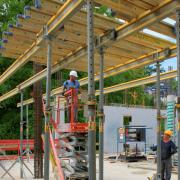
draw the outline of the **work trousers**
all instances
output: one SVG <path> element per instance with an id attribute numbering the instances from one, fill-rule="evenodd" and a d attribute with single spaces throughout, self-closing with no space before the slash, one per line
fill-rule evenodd
<path id="1" fill-rule="evenodd" d="M 169 159 L 163 160 L 161 160 L 161 179 L 164 180 L 170 180 L 171 178 L 172 164 L 172 160 L 170 157 Z"/>

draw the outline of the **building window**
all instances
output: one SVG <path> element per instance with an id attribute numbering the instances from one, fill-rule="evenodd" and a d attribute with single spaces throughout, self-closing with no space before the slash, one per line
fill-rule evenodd
<path id="1" fill-rule="evenodd" d="M 130 125 L 130 122 L 132 122 L 132 116 L 123 116 L 123 125 L 125 126 L 126 125 Z"/>

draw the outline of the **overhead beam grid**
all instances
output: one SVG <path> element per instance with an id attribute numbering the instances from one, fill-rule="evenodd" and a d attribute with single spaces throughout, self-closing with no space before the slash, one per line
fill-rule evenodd
<path id="1" fill-rule="evenodd" d="M 18 59 L 0 76 L 0 85 L 21 67 L 30 60 L 39 62 L 45 65 L 46 61 L 45 53 L 46 49 L 43 45 L 44 34 L 43 33 L 43 28 L 46 24 L 48 34 L 55 35 L 56 38 L 53 42 L 53 54 L 52 52 L 53 61 L 52 74 L 62 68 L 72 69 L 71 68 L 81 71 L 87 71 L 86 54 L 87 54 L 86 37 L 86 29 L 87 23 L 85 10 L 78 11 L 84 2 L 85 1 L 68 1 L 64 4 L 54 0 L 41 0 L 41 8 L 29 7 L 25 7 L 25 14 L 18 16 L 17 26 L 10 25 L 8 32 L 4 32 L 3 40 L 4 44 L 1 50 L 2 55 L 5 56 Z M 153 30 L 152 25 L 156 27 L 159 31 L 162 29 L 162 35 L 166 30 L 165 34 L 174 37 L 173 28 L 170 26 L 160 21 L 165 18 L 172 15 L 173 13 L 180 5 L 178 1 L 170 0 L 163 1 L 159 1 L 156 3 L 148 6 L 147 3 L 136 4 L 133 2 L 129 4 L 129 1 L 117 2 L 118 7 L 120 7 L 119 12 L 128 4 L 135 12 L 131 18 L 126 19 L 125 23 L 120 22 L 117 18 L 116 20 L 104 16 L 95 14 L 94 27 L 96 39 L 95 49 L 101 45 L 105 45 L 108 48 L 105 54 L 105 65 L 106 69 L 122 64 L 128 63 L 134 59 L 154 51 L 169 47 L 175 45 L 172 42 L 141 32 L 143 28 L 148 27 Z M 103 1 L 94 0 L 99 4 L 104 3 L 113 9 L 115 6 L 113 0 Z M 95 58 L 95 72 L 98 72 L 99 63 L 97 60 L 98 54 L 96 51 Z M 46 71 L 45 69 L 39 77 L 44 78 Z M 117 13 L 116 17 L 123 19 L 123 15 Z M 146 4 L 146 8 L 138 7 L 144 5 Z M 49 7 L 53 8 L 48 12 Z M 126 12 L 128 15 L 129 11 Z M 159 27 L 164 27 L 164 29 Z"/>

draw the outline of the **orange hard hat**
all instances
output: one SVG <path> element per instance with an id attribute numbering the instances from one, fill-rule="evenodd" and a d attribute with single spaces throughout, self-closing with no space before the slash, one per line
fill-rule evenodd
<path id="1" fill-rule="evenodd" d="M 172 136 L 172 131 L 170 130 L 166 130 L 164 133 L 165 135 Z"/>

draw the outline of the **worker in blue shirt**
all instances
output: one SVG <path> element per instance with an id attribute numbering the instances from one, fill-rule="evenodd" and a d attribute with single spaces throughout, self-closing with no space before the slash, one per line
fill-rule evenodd
<path id="1" fill-rule="evenodd" d="M 77 91 L 77 95 L 78 93 L 78 89 L 79 91 L 80 85 L 80 84 L 78 80 L 77 79 L 78 77 L 77 72 L 72 70 L 71 72 L 70 70 L 69 78 L 70 76 L 69 80 L 66 80 L 63 84 L 63 96 L 66 90 L 67 91 L 71 89 L 71 88 L 75 88 Z M 78 109 L 78 104 L 74 106 L 74 119 L 75 123 L 77 121 Z M 69 108 L 67 108 L 68 112 L 67 114 L 68 118 L 68 122 L 70 122 L 70 113 L 71 109 Z M 69 103 L 70 102 L 67 102 L 67 106 Z"/>
<path id="2" fill-rule="evenodd" d="M 78 76 L 76 71 L 71 71 L 69 75 L 70 77 L 70 79 L 64 82 L 63 87 L 63 92 L 66 92 L 64 91 L 71 89 L 69 88 L 74 88 L 78 90 L 80 87 L 79 81 L 77 80 Z"/>
<path id="3" fill-rule="evenodd" d="M 163 138 L 161 142 L 161 179 L 164 180 L 170 180 L 171 178 L 172 163 L 172 159 L 171 156 L 177 152 L 177 148 L 173 141 L 171 140 L 172 132 L 173 131 L 167 130 L 164 133 Z M 155 146 L 150 148 L 154 151 L 158 150 L 157 149 L 157 146 Z"/>

